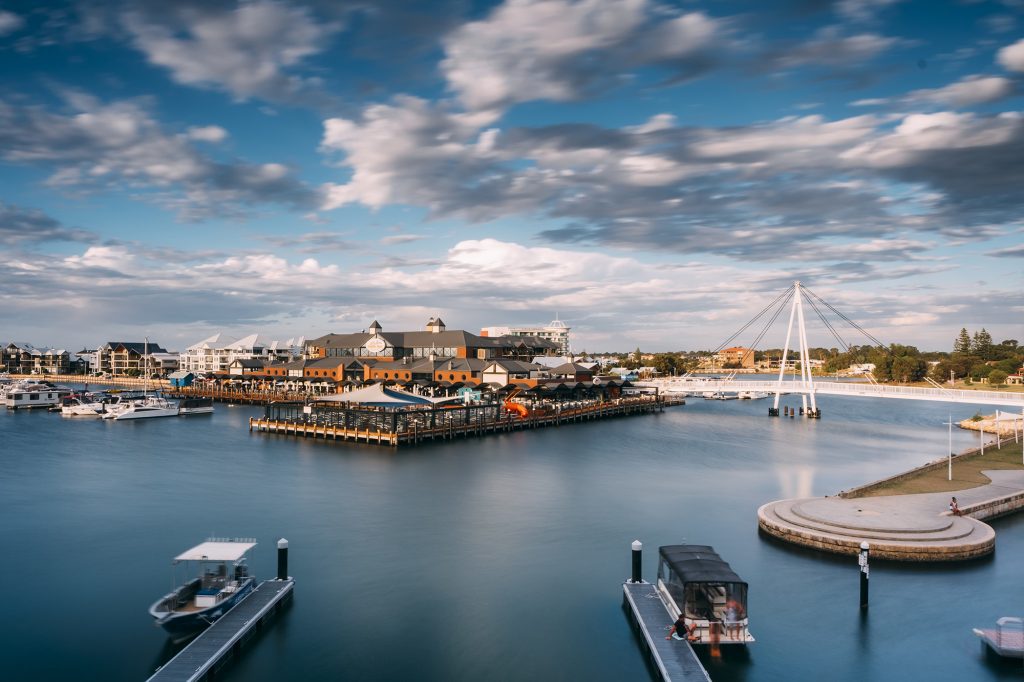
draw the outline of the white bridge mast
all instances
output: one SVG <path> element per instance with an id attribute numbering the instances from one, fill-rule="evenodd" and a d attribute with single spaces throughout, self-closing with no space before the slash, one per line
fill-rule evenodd
<path id="1" fill-rule="evenodd" d="M 780 364 L 780 371 L 775 394 L 773 410 L 777 414 L 781 395 L 783 388 L 783 383 L 793 329 L 794 319 L 797 323 L 797 341 L 799 348 L 801 369 L 803 412 L 809 415 L 817 415 L 816 399 L 809 360 L 810 356 L 807 340 L 805 323 L 802 305 L 801 281 L 795 281 L 793 287 L 793 299 L 784 349 Z M 808 395 L 810 399 L 810 412 L 807 403 Z"/>

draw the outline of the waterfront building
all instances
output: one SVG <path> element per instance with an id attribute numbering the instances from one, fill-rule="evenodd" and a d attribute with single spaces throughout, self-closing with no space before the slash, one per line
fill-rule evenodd
<path id="1" fill-rule="evenodd" d="M 197 373 L 222 373 L 227 372 L 232 362 L 239 359 L 270 361 L 288 361 L 294 357 L 294 341 L 290 340 L 284 343 L 269 341 L 255 333 L 237 340 L 219 333 L 190 346 L 180 354 L 180 368 Z M 301 347 L 303 339 L 297 343 Z"/>
<path id="2" fill-rule="evenodd" d="M 410 331 L 388 332 L 375 320 L 366 331 L 348 334 L 329 334 L 306 342 L 305 357 L 310 358 L 347 357 L 388 362 L 434 358 L 467 359 L 485 360 L 503 357 L 527 358 L 556 352 L 558 347 L 555 343 L 540 338 L 511 336 L 488 337 L 478 336 L 464 330 L 448 330 L 441 318 L 430 318 L 424 331 Z"/>
<path id="3" fill-rule="evenodd" d="M 545 326 L 525 326 L 521 327 L 503 326 L 493 326 L 481 328 L 481 337 L 493 337 L 512 336 L 536 338 L 546 340 L 556 344 L 558 354 L 567 355 L 571 352 L 570 345 L 570 327 L 557 318 Z"/>
<path id="4" fill-rule="evenodd" d="M 754 357 L 755 353 L 753 349 L 741 347 L 732 347 L 721 350 L 717 353 L 716 360 L 719 365 L 723 367 L 753 368 L 755 365 Z"/>
<path id="5" fill-rule="evenodd" d="M 515 384 L 526 387 L 533 387 L 551 377 L 548 368 L 532 363 L 507 359 L 491 361 L 483 370 L 481 376 L 482 382 L 502 386 Z"/>
<path id="6" fill-rule="evenodd" d="M 2 361 L 3 371 L 15 374 L 55 374 L 68 372 L 70 365 L 70 357 L 67 350 L 44 347 L 36 347 L 29 343 L 21 342 L 11 342 L 2 348 Z"/>
<path id="7" fill-rule="evenodd" d="M 114 376 L 136 376 L 141 375 L 145 365 L 144 357 L 146 352 L 153 354 L 167 354 L 167 350 L 156 343 L 150 342 L 138 342 L 109 341 L 98 348 L 96 354 L 97 360 L 96 371 Z"/>

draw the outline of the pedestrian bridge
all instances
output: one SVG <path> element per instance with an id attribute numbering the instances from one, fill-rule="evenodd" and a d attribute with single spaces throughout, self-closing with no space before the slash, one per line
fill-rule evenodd
<path id="1" fill-rule="evenodd" d="M 1024 409 L 1024 392 L 947 389 L 938 387 L 917 387 L 854 382 L 822 382 L 762 380 L 753 381 L 676 377 L 665 379 L 658 379 L 635 383 L 635 385 L 658 388 L 661 393 L 675 393 L 700 394 L 706 392 L 736 393 L 749 392 L 813 395 L 834 395 L 860 397 L 918 400 L 965 404 L 986 405 Z"/>

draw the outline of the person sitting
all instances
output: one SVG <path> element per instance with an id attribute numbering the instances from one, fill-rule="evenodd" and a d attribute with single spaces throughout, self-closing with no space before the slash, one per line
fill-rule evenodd
<path id="1" fill-rule="evenodd" d="M 962 515 L 960 510 L 958 504 L 956 497 L 954 496 L 951 500 L 949 507 L 951 513 L 956 516 L 960 516 Z"/>
<path id="2" fill-rule="evenodd" d="M 682 612 L 678 617 L 671 627 L 668 635 L 665 639 L 673 639 L 694 642 L 696 639 L 695 631 L 697 627 L 695 623 L 688 625 Z"/>

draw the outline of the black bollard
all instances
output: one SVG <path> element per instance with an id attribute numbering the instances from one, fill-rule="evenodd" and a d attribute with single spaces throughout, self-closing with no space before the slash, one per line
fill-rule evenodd
<path id="1" fill-rule="evenodd" d="M 864 609 L 868 608 L 869 583 L 869 565 L 868 561 L 869 553 L 869 545 L 866 541 L 861 543 L 860 548 L 859 560 L 860 572 L 860 608 Z"/>
<path id="2" fill-rule="evenodd" d="M 635 540 L 632 544 L 632 573 L 631 582 L 637 584 L 642 582 L 642 544 L 639 540 Z"/>
<path id="3" fill-rule="evenodd" d="M 288 580 L 288 541 L 283 538 L 277 542 L 278 552 L 278 559 L 277 580 Z"/>

